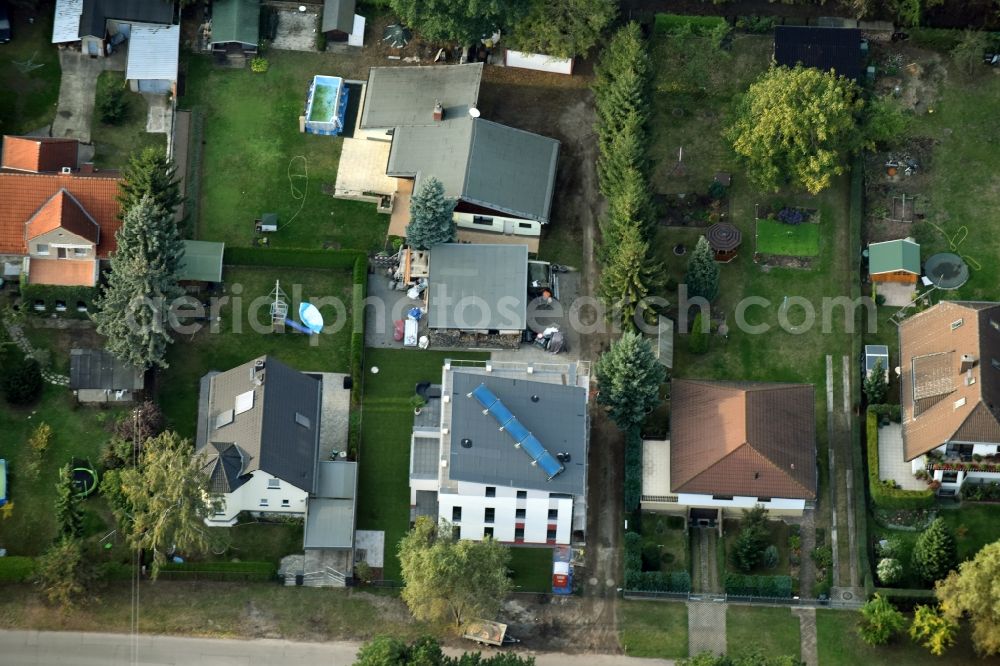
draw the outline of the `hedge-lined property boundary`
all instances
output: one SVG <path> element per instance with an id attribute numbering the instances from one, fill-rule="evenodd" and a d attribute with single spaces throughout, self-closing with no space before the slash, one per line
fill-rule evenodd
<path id="1" fill-rule="evenodd" d="M 686 30 L 688 25 L 694 35 L 707 35 L 714 30 L 718 30 L 722 26 L 728 27 L 728 22 L 724 17 L 716 16 L 678 15 L 678 14 L 656 13 L 655 18 L 654 31 L 656 35 L 670 34 L 678 30 Z"/>
<path id="2" fill-rule="evenodd" d="M 791 577 L 786 575 L 746 575 L 734 573 L 727 573 L 725 579 L 725 590 L 727 594 L 738 596 L 757 596 L 777 598 L 791 598 L 793 589 Z"/>
<path id="3" fill-rule="evenodd" d="M 932 507 L 935 500 L 935 494 L 933 490 L 912 491 L 889 487 L 880 480 L 879 475 L 878 428 L 878 414 L 873 410 L 869 409 L 866 414 L 867 452 L 869 488 L 872 501 L 878 507 L 890 510 L 902 510 L 923 509 Z"/>
<path id="4" fill-rule="evenodd" d="M 687 593 L 691 591 L 691 579 L 689 571 L 642 571 L 641 551 L 642 547 L 642 538 L 637 532 L 627 532 L 625 536 L 624 569 L 625 573 L 625 591 Z"/>
<path id="5" fill-rule="evenodd" d="M 363 368 L 365 320 L 364 301 L 367 292 L 368 270 L 368 258 L 365 252 L 358 250 L 297 250 L 265 248 L 227 247 L 224 252 L 223 265 L 326 269 L 331 270 L 350 270 L 352 274 L 353 291 L 352 296 L 352 314 L 353 322 L 350 345 L 349 371 L 352 381 L 351 399 L 352 409 L 349 424 L 349 451 L 352 456 L 356 455 L 360 438 L 360 416 L 356 416 L 361 400 L 361 380 Z"/>
<path id="6" fill-rule="evenodd" d="M 159 578 L 166 580 L 199 580 L 260 582 L 273 580 L 277 574 L 276 566 L 270 562 L 218 562 L 166 563 L 159 568 Z"/>

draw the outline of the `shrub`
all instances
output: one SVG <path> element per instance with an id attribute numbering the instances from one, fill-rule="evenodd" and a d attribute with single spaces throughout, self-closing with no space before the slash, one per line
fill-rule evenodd
<path id="1" fill-rule="evenodd" d="M 762 564 L 768 569 L 775 569 L 779 563 L 779 553 L 777 548 L 774 544 L 770 545 L 764 550 L 762 558 Z"/>
<path id="2" fill-rule="evenodd" d="M 889 642 L 893 635 L 903 630 L 906 623 L 904 616 L 886 599 L 876 594 L 873 599 L 867 602 L 861 609 L 862 618 L 858 626 L 858 632 L 864 642 L 870 645 L 883 645 Z"/>
<path id="3" fill-rule="evenodd" d="M 995 501 L 1000 500 L 1000 483 L 994 481 L 986 483 L 977 483 L 966 480 L 961 487 L 961 495 L 963 500 L 974 501 Z"/>
<path id="4" fill-rule="evenodd" d="M 98 111 L 102 123 L 110 125 L 119 125 L 124 121 L 128 114 L 129 106 L 125 91 L 121 86 L 115 85 L 105 88 L 98 104 Z"/>
<path id="5" fill-rule="evenodd" d="M 641 553 L 642 571 L 660 571 L 662 560 L 660 548 L 656 543 L 649 543 L 642 547 Z"/>
<path id="6" fill-rule="evenodd" d="M 43 382 L 40 365 L 35 359 L 22 357 L 18 359 L 15 353 L 13 362 L 8 362 L 3 374 L 2 383 L 4 392 L 7 402 L 13 405 L 26 405 L 34 402 L 42 392 Z"/>
<path id="7" fill-rule="evenodd" d="M 716 16 L 701 16 L 658 13 L 655 17 L 654 33 L 658 35 L 667 35 L 686 32 L 690 30 L 694 35 L 709 36 L 715 31 L 728 28 L 728 24 L 724 18 Z"/>
<path id="8" fill-rule="evenodd" d="M 833 563 L 833 556 L 832 547 L 828 545 L 818 547 L 814 548 L 811 554 L 811 558 L 818 568 L 827 569 L 831 567 Z"/>
<path id="9" fill-rule="evenodd" d="M 355 565 L 354 570 L 354 577 L 359 581 L 365 584 L 370 584 L 373 579 L 373 574 L 372 569 L 368 563 L 362 560 Z"/>
<path id="10" fill-rule="evenodd" d="M 918 537 L 913 552 L 913 566 L 918 575 L 926 582 L 931 583 L 945 577 L 957 564 L 956 546 L 954 537 L 943 518 L 937 518 Z"/>
<path id="11" fill-rule="evenodd" d="M 806 213 L 802 209 L 785 207 L 781 209 L 777 214 L 777 220 L 785 224 L 792 225 L 799 225 L 806 221 Z"/>
<path id="12" fill-rule="evenodd" d="M 878 563 L 876 570 L 880 582 L 885 585 L 892 585 L 896 583 L 901 579 L 903 571 L 902 565 L 897 559 L 891 558 L 883 558 Z"/>
<path id="13" fill-rule="evenodd" d="M 899 556 L 902 548 L 902 543 L 899 537 L 891 535 L 876 544 L 876 553 L 884 558 L 894 558 Z"/>
<path id="14" fill-rule="evenodd" d="M 709 343 L 708 334 L 703 330 L 702 317 L 701 312 L 698 312 L 694 319 L 691 332 L 688 339 L 689 350 L 693 353 L 700 354 L 707 352 Z"/>
<path id="15" fill-rule="evenodd" d="M 751 34 L 771 34 L 774 28 L 775 22 L 775 18 L 766 16 L 742 16 L 737 19 L 736 28 Z"/>
<path id="16" fill-rule="evenodd" d="M 256 57 L 251 60 L 250 66 L 252 71 L 256 73 L 263 73 L 268 71 L 269 67 L 269 62 L 266 58 L 260 57 Z"/>
<path id="17" fill-rule="evenodd" d="M 27 582 L 32 580 L 34 576 L 35 566 L 35 562 L 33 558 L 20 556 L 7 556 L 0 559 L 0 582 L 14 583 Z"/>

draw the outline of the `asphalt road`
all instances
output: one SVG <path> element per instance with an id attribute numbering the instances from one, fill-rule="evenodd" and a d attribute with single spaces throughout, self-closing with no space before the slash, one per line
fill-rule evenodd
<path id="1" fill-rule="evenodd" d="M 127 634 L 111 634 L 68 632 L 0 631 L 0 663 L 4 666 L 223 666 L 347 666 L 353 663 L 359 644 L 354 642 L 300 643 L 278 640 L 227 640 L 141 635 L 135 644 Z M 536 655 L 537 666 L 578 666 L 582 663 L 604 666 L 670 666 L 672 661 L 639 659 L 615 655 L 575 655 L 548 653 Z M 449 649 L 449 653 L 459 652 Z"/>

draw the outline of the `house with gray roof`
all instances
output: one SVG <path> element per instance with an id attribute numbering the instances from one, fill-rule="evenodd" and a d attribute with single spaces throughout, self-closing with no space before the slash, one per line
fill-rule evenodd
<path id="1" fill-rule="evenodd" d="M 589 426 L 587 410 L 590 365 L 582 363 L 531 365 L 519 363 L 447 361 L 443 367 L 441 383 L 427 391 L 427 403 L 414 418 L 410 466 L 411 520 L 422 515 L 453 524 L 462 539 L 480 540 L 487 537 L 513 544 L 567 544 L 584 539 L 586 520 L 586 497 Z"/>
<path id="2" fill-rule="evenodd" d="M 259 357 L 225 372 L 210 373 L 202 378 L 196 442 L 197 463 L 207 478 L 207 491 L 222 502 L 207 524 L 232 526 L 240 513 L 304 516 L 306 522 L 304 545 L 306 549 L 352 549 L 353 540 L 357 474 L 356 463 L 344 460 L 323 446 L 324 391 L 332 390 L 324 375 L 298 372 L 271 356 Z"/>
<path id="3" fill-rule="evenodd" d="M 515 336 L 518 341 L 527 324 L 528 274 L 528 249 L 526 245 L 476 244 L 450 243 L 435 246 L 430 253 L 428 279 L 428 326 L 431 331 L 456 331 Z"/>
<path id="4" fill-rule="evenodd" d="M 403 235 L 408 219 L 409 196 L 428 178 L 433 176 L 442 182 L 447 197 L 457 200 L 454 217 L 459 230 L 459 239 L 474 242 L 495 242 L 500 235 L 526 243 L 536 250 L 541 227 L 550 221 L 560 144 L 557 140 L 487 120 L 477 107 L 483 64 L 371 68 L 362 93 L 362 107 L 352 143 L 345 145 L 340 172 L 352 173 L 351 163 L 385 163 L 384 174 L 371 175 L 369 184 L 352 182 L 357 177 L 338 176 L 337 196 L 364 198 L 361 194 L 376 192 L 394 197 L 390 233 Z M 395 191 L 382 192 L 387 186 L 383 175 L 389 177 Z M 365 150 L 374 154 L 370 161 L 362 157 Z"/>

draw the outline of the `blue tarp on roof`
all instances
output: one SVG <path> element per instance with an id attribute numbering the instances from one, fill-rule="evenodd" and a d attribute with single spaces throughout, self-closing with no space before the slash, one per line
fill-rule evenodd
<path id="1" fill-rule="evenodd" d="M 496 420 L 500 427 L 511 436 L 515 444 L 527 452 L 535 465 L 540 466 L 550 480 L 562 472 L 564 468 L 560 462 L 546 450 L 539 440 L 526 429 L 516 418 L 512 413 L 484 383 L 470 393 Z"/>

